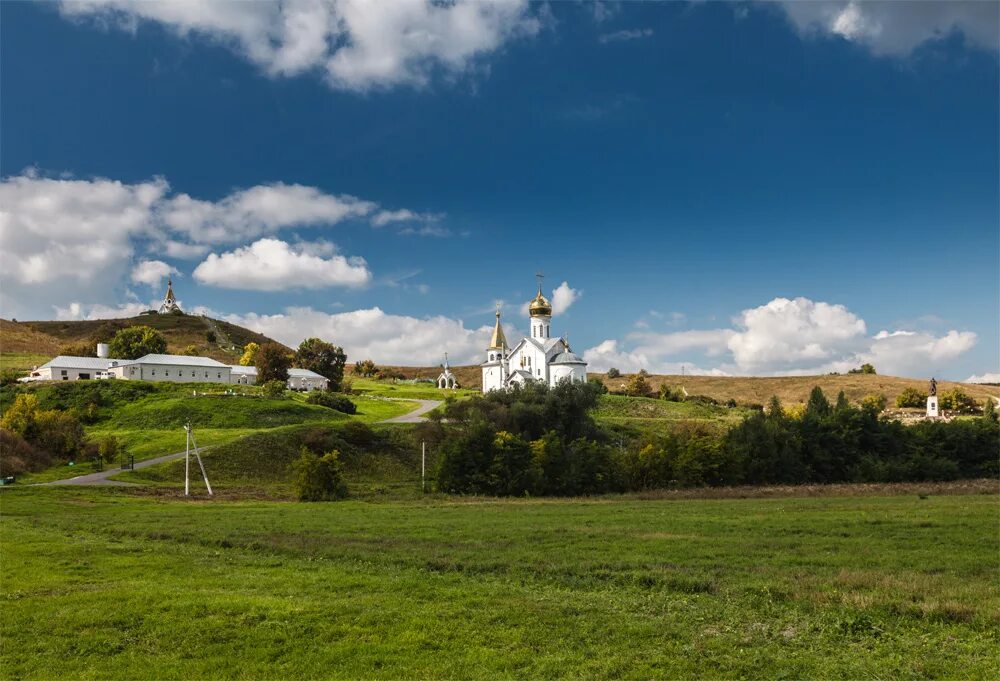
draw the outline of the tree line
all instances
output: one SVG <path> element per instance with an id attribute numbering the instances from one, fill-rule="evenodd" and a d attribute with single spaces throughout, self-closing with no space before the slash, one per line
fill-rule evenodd
<path id="1" fill-rule="evenodd" d="M 767 410 L 755 410 L 729 430 L 713 424 L 690 423 L 666 432 L 641 433 L 613 431 L 598 425 L 591 414 L 603 389 L 596 384 L 563 384 L 550 388 L 533 384 L 447 405 L 444 416 L 452 424 L 442 430 L 437 484 L 441 492 L 514 496 L 527 494 L 564 496 L 691 486 L 917 481 L 1000 476 L 997 455 L 1000 426 L 991 400 L 981 416 L 948 422 L 926 421 L 910 426 L 879 416 L 881 407 L 870 402 L 852 406 L 842 392 L 832 404 L 820 388 L 814 388 L 804 408 L 790 415 L 774 397 Z"/>

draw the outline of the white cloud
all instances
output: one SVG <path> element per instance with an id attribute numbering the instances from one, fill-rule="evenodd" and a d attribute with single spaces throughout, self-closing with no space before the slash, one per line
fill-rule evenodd
<path id="1" fill-rule="evenodd" d="M 292 244 L 276 239 L 261 239 L 249 245 L 223 254 L 212 253 L 193 271 L 193 276 L 198 282 L 226 288 L 269 291 L 297 288 L 316 289 L 334 286 L 362 286 L 370 281 L 371 276 L 364 259 L 335 255 L 325 258 L 309 245 Z M 328 251 L 333 246 L 325 243 L 319 252 Z"/>
<path id="2" fill-rule="evenodd" d="M 611 366 L 630 371 L 642 368 L 659 373 L 674 373 L 686 354 L 701 358 L 722 357 L 726 360 L 715 368 L 717 372 L 746 375 L 808 375 L 847 371 L 870 361 L 882 375 L 928 375 L 940 372 L 946 364 L 970 350 L 978 340 L 975 333 L 952 330 L 940 336 L 924 331 L 900 330 L 891 332 L 884 330 L 868 337 L 864 320 L 842 306 L 800 298 L 777 298 L 764 305 L 743 311 L 735 320 L 736 328 L 680 331 L 666 333 L 638 332 L 628 335 L 629 346 L 624 348 L 616 339 L 609 339 L 585 351 L 584 357 L 598 369 Z M 691 366 L 690 373 L 705 371 Z"/>
<path id="3" fill-rule="evenodd" d="M 137 302 L 126 303 L 116 306 L 111 306 L 100 304 L 85 304 L 78 302 L 73 302 L 64 307 L 53 306 L 57 320 L 69 321 L 126 318 L 138 316 L 142 312 L 156 307 L 155 303 L 145 304 Z"/>
<path id="4" fill-rule="evenodd" d="M 154 288 L 160 288 L 164 279 L 171 275 L 180 273 L 176 268 L 164 262 L 157 260 L 143 260 L 134 267 L 131 274 L 131 280 L 136 283 L 142 283 Z"/>
<path id="5" fill-rule="evenodd" d="M 982 48 L 997 50 L 1000 45 L 1000 17 L 996 2 L 870 2 L 855 0 L 829 0 L 820 2 L 785 1 L 781 4 L 794 26 L 804 35 L 831 34 L 865 45 L 877 54 L 905 56 L 925 42 L 944 38 L 954 32 L 962 32 L 967 42 Z"/>
<path id="6" fill-rule="evenodd" d="M 454 76 L 471 70 L 481 58 L 499 49 L 508 41 L 537 33 L 541 25 L 525 0 L 441 3 L 424 0 L 394 0 L 386 3 L 361 0 L 295 0 L 240 3 L 175 0 L 168 2 L 137 2 L 129 0 L 77 0 L 60 3 L 61 14 L 72 19 L 88 18 L 105 27 L 115 27 L 133 32 L 141 22 L 156 22 L 184 38 L 195 36 L 207 38 L 236 52 L 272 76 L 292 76 L 309 71 L 323 72 L 333 88 L 360 91 L 399 85 L 424 86 L 438 70 Z"/>
<path id="7" fill-rule="evenodd" d="M 442 361 L 444 352 L 448 352 L 453 364 L 469 364 L 481 361 L 492 327 L 484 326 L 477 329 L 466 329 L 462 321 L 442 316 L 423 318 L 387 314 L 378 307 L 331 314 L 306 307 L 291 308 L 280 314 L 268 315 L 224 315 L 222 319 L 250 328 L 293 347 L 307 337 L 316 336 L 343 346 L 351 361 L 370 358 L 377 363 L 416 366 L 436 365 Z"/>
<path id="8" fill-rule="evenodd" d="M 347 219 L 365 216 L 375 208 L 376 204 L 345 195 L 337 196 L 326 194 L 317 188 L 293 184 L 274 183 L 237 191 L 216 202 L 195 199 L 186 194 L 180 194 L 164 202 L 158 209 L 158 216 L 166 227 L 199 243 L 233 243 L 260 236 L 293 226 L 310 226 L 335 224 Z"/>
<path id="9" fill-rule="evenodd" d="M 731 336 L 727 344 L 737 366 L 746 373 L 786 371 L 817 366 L 860 350 L 866 329 L 864 322 L 841 305 L 833 305 L 800 297 L 793 300 L 777 298 L 762 306 L 743 311 L 736 323 L 742 328 Z"/>
<path id="10" fill-rule="evenodd" d="M 648 37 L 653 35 L 653 30 L 648 28 L 643 29 L 639 29 L 621 30 L 600 35 L 598 41 L 603 44 L 614 42 L 623 42 Z"/>
<path id="11" fill-rule="evenodd" d="M 582 295 L 582 291 L 570 287 L 565 280 L 560 285 L 553 290 L 551 304 L 552 302 L 553 315 L 560 315 L 565 313 L 575 301 L 579 299 Z"/>
<path id="12" fill-rule="evenodd" d="M 972 375 L 963 382 L 970 383 L 1000 383 L 1000 372 L 988 372 L 980 375 Z"/>
<path id="13" fill-rule="evenodd" d="M 583 359 L 588 362 L 588 371 L 604 372 L 613 367 L 625 373 L 633 373 L 643 369 L 657 374 L 676 375 L 684 374 L 695 375 L 725 376 L 730 374 L 719 368 L 703 368 L 692 362 L 670 361 L 647 355 L 642 350 L 626 351 L 620 348 L 616 340 L 607 340 L 583 352 Z"/>
<path id="14" fill-rule="evenodd" d="M 345 195 L 328 194 L 315 187 L 277 183 L 237 190 L 214 202 L 179 193 L 172 195 L 167 180 L 159 177 L 132 185 L 105 178 L 80 179 L 43 177 L 32 170 L 0 180 L 0 268 L 3 272 L 2 311 L 4 315 L 22 317 L 47 313 L 55 305 L 65 306 L 68 294 L 85 301 L 108 301 L 128 278 L 136 251 L 142 251 L 148 261 L 203 258 L 213 244 L 236 244 L 297 227 L 330 226 L 353 218 L 366 218 L 380 209 L 376 203 Z M 319 241 L 299 246 L 299 254 L 318 255 L 310 248 L 324 248 Z M 357 262 L 347 262 L 342 271 L 357 274 Z"/>

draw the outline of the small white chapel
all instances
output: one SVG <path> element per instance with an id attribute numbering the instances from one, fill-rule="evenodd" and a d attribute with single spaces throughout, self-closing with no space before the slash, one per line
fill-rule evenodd
<path id="1" fill-rule="evenodd" d="M 484 393 L 531 381 L 543 382 L 552 388 L 563 379 L 575 382 L 587 382 L 586 362 L 571 351 L 568 340 L 562 337 L 551 338 L 552 305 L 544 296 L 539 282 L 538 294 L 529 304 L 530 328 L 530 337 L 524 337 L 512 348 L 508 346 L 502 327 L 499 304 L 496 313 L 495 326 L 482 368 L 482 389 Z"/>

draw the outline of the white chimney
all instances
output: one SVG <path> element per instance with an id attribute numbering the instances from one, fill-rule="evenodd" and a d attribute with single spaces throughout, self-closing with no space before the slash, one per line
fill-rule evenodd
<path id="1" fill-rule="evenodd" d="M 105 343 L 97 343 L 97 357 L 105 359 L 109 358 L 109 345 Z"/>

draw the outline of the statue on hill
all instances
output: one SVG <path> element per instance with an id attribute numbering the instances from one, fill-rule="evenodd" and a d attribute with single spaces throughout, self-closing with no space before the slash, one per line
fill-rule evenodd
<path id="1" fill-rule="evenodd" d="M 163 302 L 159 308 L 158 312 L 162 314 L 168 313 L 179 314 L 183 314 L 183 313 L 176 300 L 172 287 L 172 279 L 168 277 L 168 288 Z"/>
<path id="2" fill-rule="evenodd" d="M 929 383 L 929 389 L 928 396 L 936 396 L 937 392 L 937 384 L 936 379 L 932 377 Z"/>

